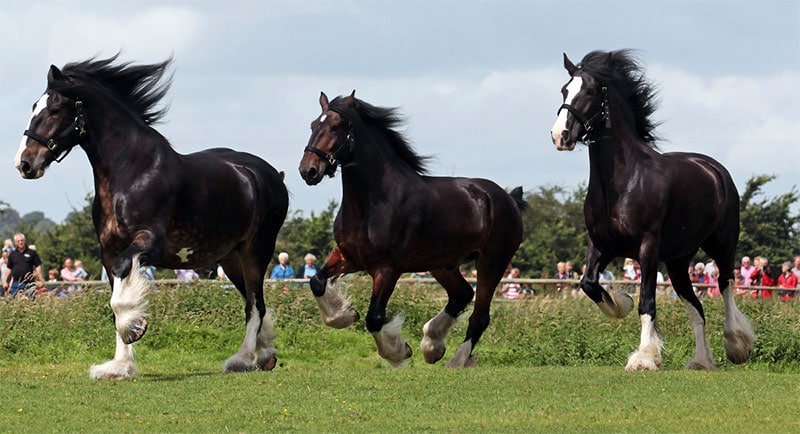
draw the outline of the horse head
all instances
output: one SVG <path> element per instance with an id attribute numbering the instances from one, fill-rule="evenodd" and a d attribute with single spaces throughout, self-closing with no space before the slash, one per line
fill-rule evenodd
<path id="1" fill-rule="evenodd" d="M 591 135 L 597 127 L 597 122 L 602 119 L 606 122 L 606 128 L 610 128 L 608 108 L 607 89 L 605 85 L 587 73 L 579 66 L 574 65 L 564 53 L 564 66 L 570 76 L 570 80 L 562 87 L 563 102 L 557 113 L 557 118 L 551 130 L 551 138 L 557 149 L 562 151 L 574 149 L 577 142 L 591 143 Z"/>
<path id="2" fill-rule="evenodd" d="M 352 151 L 354 138 L 350 122 L 339 112 L 330 109 L 328 98 L 322 91 L 319 100 L 322 110 L 322 114 L 311 122 L 311 134 L 299 166 L 300 175 L 309 186 L 319 184 L 325 175 L 332 177 L 343 158 L 347 158 Z M 355 90 L 351 95 L 345 98 L 344 103 L 349 106 L 355 102 Z"/>
<path id="3" fill-rule="evenodd" d="M 34 105 L 28 128 L 24 131 L 20 146 L 15 158 L 15 166 L 23 178 L 34 179 L 42 177 L 45 171 L 53 161 L 60 162 L 80 141 L 86 132 L 86 116 L 82 101 L 78 98 L 67 95 L 65 84 L 69 83 L 69 78 L 65 77 L 57 67 L 51 66 L 48 75 L 48 83 L 46 91 Z"/>

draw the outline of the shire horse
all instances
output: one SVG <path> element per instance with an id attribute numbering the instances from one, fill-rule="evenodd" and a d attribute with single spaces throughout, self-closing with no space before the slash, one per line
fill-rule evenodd
<path id="1" fill-rule="evenodd" d="M 157 110 L 155 106 L 167 92 L 171 80 L 161 80 L 172 60 L 150 65 L 114 64 L 117 55 L 108 59 L 69 63 L 60 70 L 55 66 L 50 66 L 45 94 L 34 104 L 32 116 L 15 159 L 15 166 L 26 180 L 40 178 L 53 161 L 60 162 L 76 145 L 84 149 L 93 170 L 95 189 L 92 214 L 103 265 L 111 274 L 112 297 L 110 301 L 116 328 L 116 351 L 112 360 L 91 367 L 90 373 L 93 379 L 123 379 L 137 374 L 132 344 L 143 336 L 147 328 L 146 312 L 148 283 L 139 273 L 140 264 L 176 269 L 193 268 L 219 263 L 245 300 L 246 335 L 240 349 L 224 363 L 224 372 L 235 372 L 274 368 L 277 353 L 271 345 L 275 335 L 263 298 L 263 279 L 274 250 L 277 235 L 287 213 L 288 195 L 281 173 L 255 155 L 218 148 L 185 155 L 177 153 L 163 136 L 151 126 L 165 115 L 165 109 Z"/>
<path id="2" fill-rule="evenodd" d="M 576 67 L 564 53 L 564 66 L 571 77 L 561 90 L 564 99 L 551 132 L 552 140 L 558 150 L 573 150 L 577 141 L 589 147 L 590 174 L 584 212 L 589 238 L 586 272 L 580 283 L 583 290 L 607 316 L 622 318 L 632 310 L 634 300 L 626 294 L 606 291 L 598 282 L 599 273 L 616 257 L 629 257 L 640 261 L 642 276 L 638 309 L 642 325 L 640 346 L 629 357 L 626 367 L 628 371 L 655 370 L 660 366 L 662 343 L 656 329 L 656 276 L 660 262 L 664 262 L 676 292 L 685 305 L 696 339 L 695 356 L 686 365 L 687 369 L 713 370 L 716 366 L 705 333 L 705 318 L 702 306 L 694 292 L 686 269 L 700 247 L 715 260 L 720 271 L 719 285 L 725 305 L 724 344 L 728 359 L 737 364 L 748 360 L 755 336 L 747 319 L 736 306 L 731 285 L 739 232 L 739 196 L 730 174 L 720 163 L 706 155 L 680 152 L 660 153 L 656 147 L 655 123 L 650 119 L 656 107 L 654 89 L 646 80 L 634 53 L 630 49 L 610 52 L 595 51 L 586 55 Z"/>
<path id="3" fill-rule="evenodd" d="M 340 165 L 343 194 L 341 205 L 334 223 L 336 245 L 317 275 L 309 281 L 325 324 L 338 328 L 348 327 L 360 317 L 333 286 L 326 290 L 327 282 L 347 273 L 365 271 L 373 278 L 373 291 L 365 321 L 367 330 L 373 335 L 380 356 L 393 366 L 402 365 L 412 354 L 411 348 L 399 334 L 403 319 L 398 316 L 387 322 L 386 306 L 402 272 L 429 271 L 447 292 L 448 300 L 443 310 L 424 325 L 421 350 L 427 363 L 435 363 L 445 355 L 446 349 L 444 340 L 459 316 L 474 298 L 474 310 L 470 317 L 465 340 L 446 366 L 453 367 L 470 367 L 478 362 L 473 350 L 490 321 L 490 305 L 496 288 L 522 239 L 521 211 L 524 207 L 521 188 L 514 189 L 510 194 L 493 182 L 483 179 L 426 176 L 425 157 L 418 156 L 408 142 L 396 129 L 401 122 L 396 109 L 376 107 L 356 98 L 354 90 L 349 97 L 338 97 L 331 101 L 322 92 L 319 101 L 323 112 L 311 124 L 311 135 L 299 166 L 300 174 L 308 185 L 316 185 L 327 175 L 332 177 Z M 466 261 L 475 261 L 478 273 L 476 292 L 460 273 L 459 266 Z"/>

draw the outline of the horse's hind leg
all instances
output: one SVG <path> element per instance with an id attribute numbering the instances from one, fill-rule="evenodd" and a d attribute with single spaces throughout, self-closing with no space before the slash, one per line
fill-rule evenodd
<path id="1" fill-rule="evenodd" d="M 476 262 L 476 268 L 478 273 L 473 312 L 469 319 L 465 340 L 447 364 L 446 367 L 473 367 L 477 365 L 479 355 L 471 353 L 490 322 L 490 307 L 497 285 L 503 277 L 506 268 L 512 257 L 516 247 L 510 252 L 483 252 Z"/>
<path id="2" fill-rule="evenodd" d="M 239 254 L 235 253 L 230 257 L 226 258 L 222 264 L 227 276 L 240 292 L 245 300 L 245 312 L 246 332 L 244 340 L 239 350 L 224 363 L 223 372 L 245 372 L 257 369 L 272 369 L 276 362 L 276 351 L 271 346 L 275 334 L 272 328 L 272 320 L 267 314 L 263 296 L 263 276 L 266 266 L 249 266 L 242 263 Z M 262 277 L 258 279 L 259 271 Z"/>
<path id="3" fill-rule="evenodd" d="M 473 289 L 463 277 L 458 269 L 449 270 L 442 269 L 431 271 L 432 276 L 444 287 L 448 295 L 448 301 L 445 308 L 423 326 L 423 338 L 420 345 L 425 361 L 429 363 L 435 363 L 443 357 L 446 351 L 445 339 L 453 325 L 457 322 L 457 318 L 471 301 L 474 295 Z"/>
<path id="4" fill-rule="evenodd" d="M 673 286 L 684 303 L 685 309 L 691 321 L 691 324 L 694 331 L 696 346 L 694 358 L 685 365 L 686 369 L 705 370 L 715 370 L 716 366 L 706 337 L 704 312 L 701 304 L 694 292 L 690 279 L 686 270 L 689 263 L 688 258 L 667 263 L 667 269 Z"/>
<path id="5" fill-rule="evenodd" d="M 756 338 L 749 320 L 739 310 L 735 302 L 732 281 L 735 264 L 735 250 L 736 240 L 729 240 L 725 242 L 719 242 L 712 236 L 702 247 L 716 262 L 719 272 L 718 284 L 724 301 L 725 319 L 723 331 L 723 341 L 727 357 L 732 362 L 738 364 L 744 363 L 749 359 L 753 344 Z M 728 248 L 719 248 L 724 245 L 729 246 Z"/>

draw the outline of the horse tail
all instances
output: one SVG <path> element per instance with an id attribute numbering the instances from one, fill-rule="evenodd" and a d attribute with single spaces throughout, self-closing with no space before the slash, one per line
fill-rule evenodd
<path id="1" fill-rule="evenodd" d="M 509 194 L 516 204 L 518 209 L 522 212 L 526 210 L 530 205 L 524 200 L 523 195 L 523 191 L 521 185 L 511 190 Z"/>

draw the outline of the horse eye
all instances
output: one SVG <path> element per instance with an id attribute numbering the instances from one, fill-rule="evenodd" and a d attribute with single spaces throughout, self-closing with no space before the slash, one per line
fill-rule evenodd
<path id="1" fill-rule="evenodd" d="M 330 124 L 330 129 L 332 132 L 337 130 L 338 125 L 336 124 L 332 124 L 331 126 Z"/>

